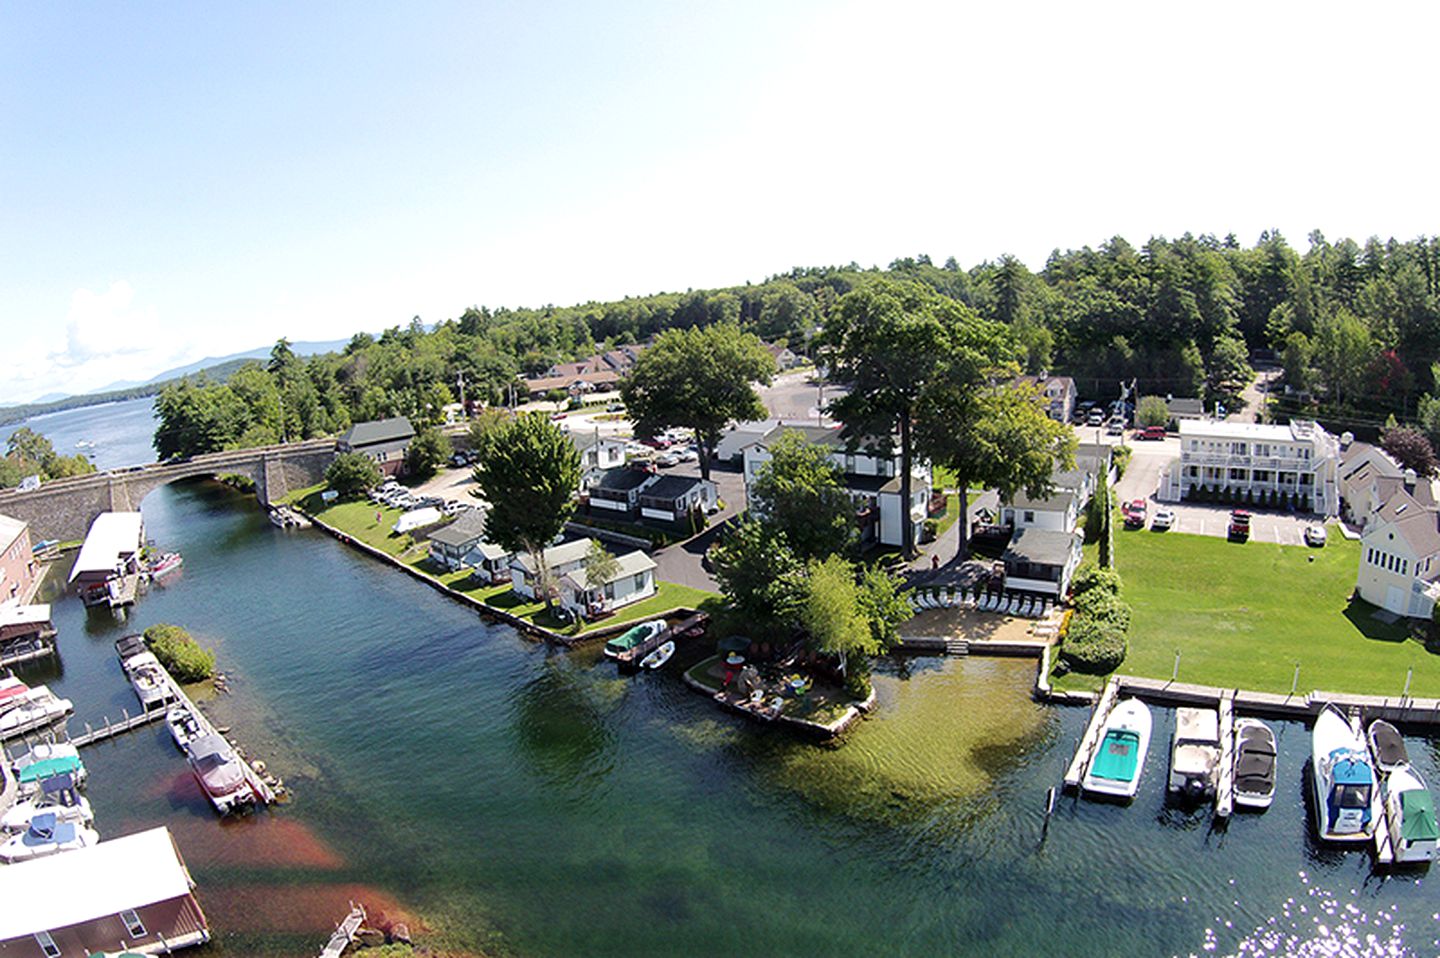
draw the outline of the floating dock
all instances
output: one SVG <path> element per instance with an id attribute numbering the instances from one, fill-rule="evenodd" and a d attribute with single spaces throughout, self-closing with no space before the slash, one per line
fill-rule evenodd
<path id="1" fill-rule="evenodd" d="M 70 738 L 70 742 L 78 748 L 99 742 L 159 720 L 166 714 L 164 709 L 145 711 L 131 717 L 127 711 L 122 711 L 123 718 L 118 722 L 112 723 L 106 715 L 104 725 L 94 729 L 89 723 L 85 723 L 86 733 Z"/>
<path id="2" fill-rule="evenodd" d="M 1227 818 L 1232 814 L 1234 803 L 1234 692 L 1226 692 L 1219 699 L 1219 712 L 1220 755 L 1215 797 L 1215 814 L 1221 818 Z"/>
<path id="3" fill-rule="evenodd" d="M 657 649 L 667 641 L 677 640 L 693 629 L 702 628 L 708 623 L 709 615 L 703 612 L 696 612 L 678 623 L 670 626 L 655 635 L 631 648 L 616 655 L 615 659 L 621 667 L 637 668 L 640 661 L 651 652 Z"/>

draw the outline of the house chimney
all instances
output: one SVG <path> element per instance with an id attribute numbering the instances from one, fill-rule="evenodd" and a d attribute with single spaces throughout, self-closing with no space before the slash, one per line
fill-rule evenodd
<path id="1" fill-rule="evenodd" d="M 1415 489 L 1418 479 L 1417 473 L 1414 469 L 1408 468 L 1404 470 L 1403 479 L 1404 485 L 1408 493 L 1413 493 Z"/>
<path id="2" fill-rule="evenodd" d="M 1339 443 L 1342 450 L 1348 448 L 1354 441 L 1354 436 L 1352 432 L 1346 431 L 1341 434 L 1339 438 Z"/>

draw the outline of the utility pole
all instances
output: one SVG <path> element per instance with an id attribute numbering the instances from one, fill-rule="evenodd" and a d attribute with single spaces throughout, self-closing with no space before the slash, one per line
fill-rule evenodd
<path id="1" fill-rule="evenodd" d="M 465 384 L 463 371 L 457 372 L 457 383 L 460 394 L 460 400 L 462 408 L 462 416 L 469 417 L 468 409 L 465 398 Z"/>

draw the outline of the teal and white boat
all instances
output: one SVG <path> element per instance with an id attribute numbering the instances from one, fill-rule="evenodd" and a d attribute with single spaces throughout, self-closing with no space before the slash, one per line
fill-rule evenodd
<path id="1" fill-rule="evenodd" d="M 603 652 L 607 656 L 613 658 L 636 647 L 664 631 L 669 626 L 663 618 L 644 622 L 632 628 L 616 638 L 607 641 Z"/>
<path id="2" fill-rule="evenodd" d="M 1092 756 L 1081 786 L 1085 793 L 1127 799 L 1134 799 L 1150 741 L 1153 722 L 1149 708 L 1137 699 L 1131 698 L 1119 702 L 1105 719 L 1100 741 Z"/>

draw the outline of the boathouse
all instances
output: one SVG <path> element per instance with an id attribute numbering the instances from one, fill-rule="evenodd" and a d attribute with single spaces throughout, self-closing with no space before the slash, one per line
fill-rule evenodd
<path id="1" fill-rule="evenodd" d="M 28 523 L 0 514 L 0 605 L 28 602 L 37 586 L 39 565 L 32 551 Z"/>
<path id="2" fill-rule="evenodd" d="M 51 618 L 51 607 L 47 604 L 21 605 L 9 603 L 0 606 L 0 668 L 16 665 L 53 654 L 55 647 L 54 639 L 56 631 Z"/>
<path id="3" fill-rule="evenodd" d="M 160 827 L 64 853 L 0 867 L 0 953 L 9 958 L 58 958 L 62 956 L 128 952 L 160 953 L 207 942 L 210 938 L 207 921 L 194 894 L 195 885 L 167 828 Z"/>
<path id="4" fill-rule="evenodd" d="M 143 519 L 141 512 L 102 512 L 92 523 L 72 569 L 68 581 L 89 605 L 92 596 L 106 592 L 111 579 L 122 579 L 139 571 L 140 554 L 144 541 Z"/>
<path id="5" fill-rule="evenodd" d="M 375 462 L 383 474 L 389 477 L 397 476 L 403 471 L 405 455 L 416 432 L 409 420 L 403 416 L 381 420 L 356 423 L 337 439 L 337 451 L 342 453 L 351 452 L 363 455 Z"/>

